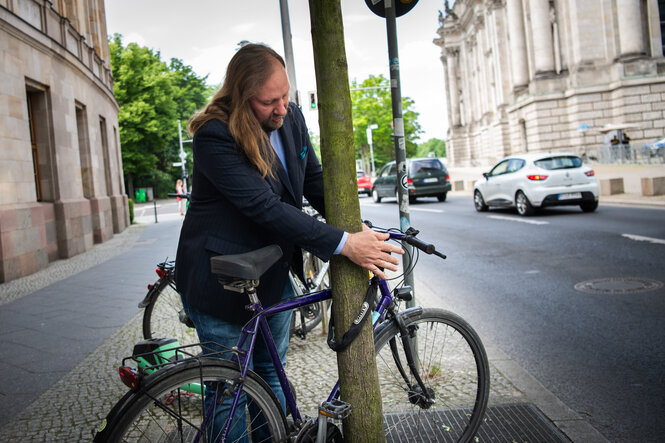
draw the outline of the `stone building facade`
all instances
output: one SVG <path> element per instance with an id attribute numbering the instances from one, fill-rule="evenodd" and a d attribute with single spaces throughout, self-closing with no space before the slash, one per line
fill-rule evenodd
<path id="1" fill-rule="evenodd" d="M 599 129 L 612 124 L 629 128 L 633 146 L 639 146 L 665 135 L 665 61 L 663 57 L 665 4 L 662 0 L 458 0 L 440 16 L 439 38 L 433 42 L 441 48 L 447 94 L 449 129 L 447 141 L 449 163 L 455 166 L 486 166 L 513 153 L 563 150 L 584 153 L 587 149 L 602 145 L 605 137 Z"/>
<path id="2" fill-rule="evenodd" d="M 33 273 L 47 266 L 50 261 L 79 254 L 123 231 L 129 224 L 128 203 L 124 187 L 118 128 L 118 104 L 114 97 L 107 37 L 104 0 L 0 0 L 0 283 Z"/>

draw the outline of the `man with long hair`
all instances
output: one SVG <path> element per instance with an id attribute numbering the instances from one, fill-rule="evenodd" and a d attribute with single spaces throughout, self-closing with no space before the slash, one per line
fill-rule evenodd
<path id="1" fill-rule="evenodd" d="M 176 259 L 176 284 L 183 297 L 187 312 L 195 325 L 201 341 L 213 341 L 229 348 L 236 345 L 242 326 L 251 316 L 245 308 L 247 300 L 238 294 L 224 289 L 210 270 L 210 258 L 217 255 L 243 253 L 273 244 L 279 245 L 284 253 L 283 258 L 262 276 L 257 296 L 266 307 L 294 295 L 288 280 L 289 267 L 302 268 L 302 247 L 327 262 L 333 254 L 342 254 L 357 264 L 383 277 L 381 268 L 396 271 L 398 262 L 389 252 L 403 253 L 402 249 L 384 241 L 389 236 L 366 229 L 357 233 L 348 233 L 319 221 L 301 211 L 303 195 L 319 213 L 325 215 L 321 166 L 312 147 L 302 113 L 294 103 L 289 103 L 289 84 L 283 58 L 264 44 L 249 44 L 239 49 L 229 63 L 223 85 L 204 109 L 191 118 L 188 130 L 193 136 L 194 163 L 190 205 L 183 222 Z M 251 367 L 270 385 L 285 409 L 285 399 L 265 345 L 259 338 Z M 285 364 L 291 312 L 271 316 L 269 323 L 281 360 Z"/>

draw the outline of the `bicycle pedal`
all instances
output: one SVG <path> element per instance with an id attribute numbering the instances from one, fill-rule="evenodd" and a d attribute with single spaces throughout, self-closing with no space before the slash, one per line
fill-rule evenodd
<path id="1" fill-rule="evenodd" d="M 352 410 L 351 405 L 338 399 L 334 399 L 331 401 L 327 401 L 320 404 L 319 410 L 319 414 L 330 418 L 336 420 L 342 420 L 349 416 Z"/>

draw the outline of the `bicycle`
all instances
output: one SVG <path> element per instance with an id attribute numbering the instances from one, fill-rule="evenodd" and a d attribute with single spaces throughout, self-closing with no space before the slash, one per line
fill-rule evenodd
<path id="1" fill-rule="evenodd" d="M 167 362 L 160 353 L 126 358 L 119 369 L 121 378 L 131 390 L 112 408 L 94 441 L 164 441 L 168 439 L 183 441 L 225 441 L 230 432 L 238 431 L 233 426 L 247 418 L 241 429 L 242 436 L 256 442 L 261 431 L 272 441 L 340 441 L 341 433 L 331 420 L 342 418 L 349 413 L 349 406 L 338 400 L 339 381 L 333 388 L 326 401 L 322 402 L 318 417 L 302 416 L 281 362 L 275 352 L 273 358 L 291 417 L 289 423 L 274 394 L 263 380 L 244 364 L 253 353 L 256 336 L 260 331 L 272 351 L 275 347 L 266 320 L 266 316 L 331 299 L 331 290 L 327 289 L 299 298 L 290 299 L 264 309 L 255 293 L 261 274 L 282 256 L 278 246 L 270 246 L 247 254 L 220 256 L 212 259 L 212 270 L 228 288 L 235 288 L 249 297 L 254 317 L 245 325 L 237 346 L 227 351 L 229 360 L 193 354 L 188 347 L 174 348 Z M 487 406 L 489 391 L 489 368 L 486 353 L 478 335 L 462 318 L 446 310 L 416 307 L 398 311 L 398 301 L 412 299 L 411 289 L 405 286 L 397 287 L 391 292 L 386 281 L 373 277 L 366 299 L 372 304 L 378 297 L 370 288 L 378 288 L 380 295 L 375 309 L 365 310 L 360 319 L 372 318 L 386 434 L 396 433 L 404 423 L 426 423 L 432 427 L 445 430 L 445 437 L 451 441 L 470 441 L 480 426 Z M 406 233 L 386 229 L 392 239 L 409 243 L 418 250 L 445 258 L 435 247 L 416 238 L 418 231 L 410 228 Z M 209 434 L 216 404 L 231 408 L 223 427 L 214 437 Z M 157 363 L 147 371 L 128 367 L 129 360 L 148 357 Z M 215 398 L 209 411 L 203 406 L 202 385 Z M 247 406 L 237 411 L 241 397 Z"/>
<path id="2" fill-rule="evenodd" d="M 167 337 L 177 337 L 182 345 L 198 343 L 198 337 L 192 323 L 185 313 L 180 295 L 175 284 L 175 261 L 165 261 L 157 264 L 155 269 L 158 279 L 152 284 L 148 284 L 148 291 L 137 307 L 144 309 L 142 328 L 144 339 L 155 339 Z M 289 272 L 289 278 L 296 296 L 302 296 L 308 293 L 329 287 L 328 269 L 329 265 L 305 250 L 303 254 L 304 282 L 293 272 Z M 303 339 L 322 321 L 323 315 L 327 315 L 329 303 L 318 303 L 299 308 L 292 317 L 290 331 L 290 335 Z M 313 216 L 322 218 L 307 202 L 304 206 L 304 211 Z M 168 193 L 170 197 L 178 196 L 190 201 L 190 193 L 184 194 Z"/>

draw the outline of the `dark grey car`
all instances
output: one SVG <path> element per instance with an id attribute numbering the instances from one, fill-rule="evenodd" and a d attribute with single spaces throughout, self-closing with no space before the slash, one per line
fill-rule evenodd
<path id="1" fill-rule="evenodd" d="M 407 172 L 407 186 L 409 201 L 413 202 L 420 197 L 437 197 L 439 201 L 445 201 L 447 196 L 447 192 L 451 190 L 451 186 L 448 173 L 445 167 L 439 159 L 435 158 L 414 158 L 406 160 Z M 397 171 L 396 164 L 393 160 L 382 167 L 374 181 L 372 191 L 373 200 L 378 203 L 384 198 L 396 198 L 397 194 Z"/>

